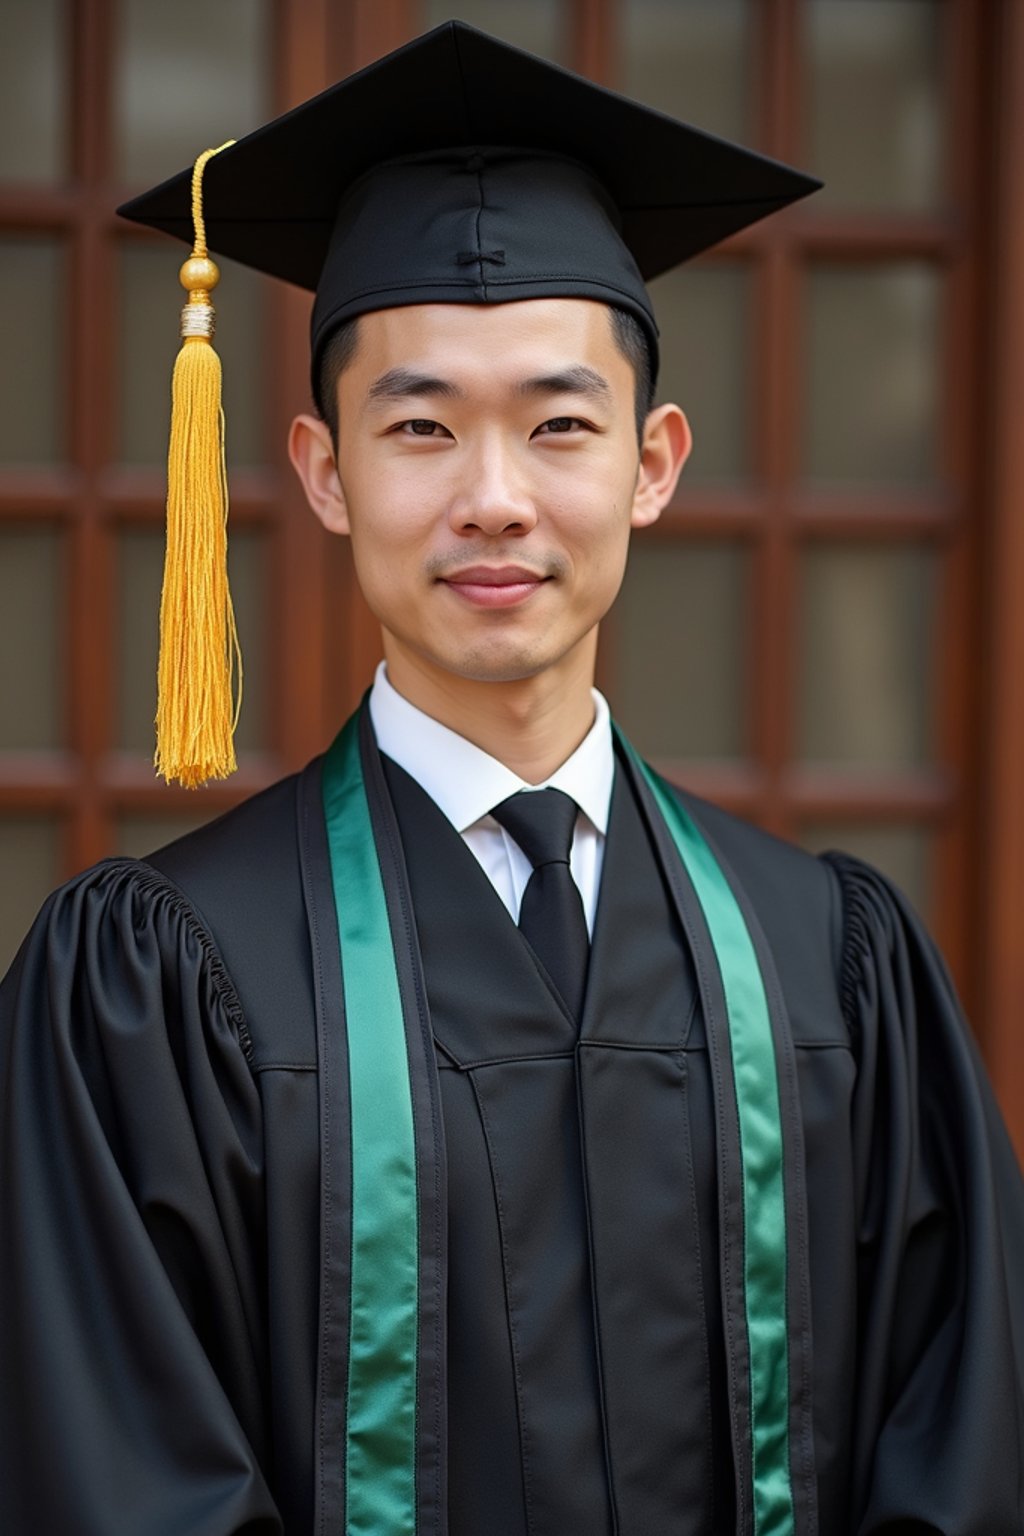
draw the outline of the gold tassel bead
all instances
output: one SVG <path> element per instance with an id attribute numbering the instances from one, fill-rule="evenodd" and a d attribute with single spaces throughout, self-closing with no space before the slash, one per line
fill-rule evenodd
<path id="1" fill-rule="evenodd" d="M 194 301 L 203 302 L 195 298 L 199 294 L 209 294 L 217 285 L 220 279 L 220 272 L 216 263 L 209 256 L 191 256 L 182 265 L 179 272 L 179 280 L 183 288 L 189 291 L 190 296 Z"/>

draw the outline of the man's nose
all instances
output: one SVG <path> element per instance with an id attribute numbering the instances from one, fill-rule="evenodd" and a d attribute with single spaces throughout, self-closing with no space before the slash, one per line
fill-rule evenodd
<path id="1" fill-rule="evenodd" d="M 466 482 L 452 503 L 449 517 L 453 530 L 460 532 L 477 530 L 489 535 L 528 533 L 537 523 L 537 512 L 534 500 L 515 455 L 493 442 L 478 453 L 466 467 Z"/>

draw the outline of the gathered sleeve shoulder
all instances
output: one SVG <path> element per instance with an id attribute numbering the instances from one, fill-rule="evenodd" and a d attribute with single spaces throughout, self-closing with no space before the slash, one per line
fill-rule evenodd
<path id="1" fill-rule="evenodd" d="M 876 870 L 847 856 L 827 855 L 841 892 L 842 925 L 839 970 L 842 1004 L 858 1064 L 852 1128 L 858 1197 L 859 1333 L 854 1489 L 858 1536 L 913 1529 L 953 1536 L 1018 1536 L 1024 1529 L 1024 1184 L 981 1059 L 939 952 L 906 898 Z"/>
<path id="2" fill-rule="evenodd" d="M 193 1536 L 280 1532 L 281 1527 L 260 1463 L 266 1432 L 261 1256 L 263 1245 L 262 1125 L 258 1089 L 247 1059 L 248 1036 L 236 993 L 202 921 L 176 889 L 145 863 L 114 859 L 89 871 L 50 896 L 0 989 L 0 1467 L 5 1533 L 186 1530 Z"/>

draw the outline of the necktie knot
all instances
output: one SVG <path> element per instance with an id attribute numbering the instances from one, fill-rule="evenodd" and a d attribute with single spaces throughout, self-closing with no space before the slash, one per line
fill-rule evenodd
<path id="1" fill-rule="evenodd" d="M 517 792 L 492 809 L 491 814 L 505 829 L 526 855 L 534 869 L 557 863 L 568 864 L 578 810 L 575 800 L 559 790 L 551 788 L 542 790 Z"/>

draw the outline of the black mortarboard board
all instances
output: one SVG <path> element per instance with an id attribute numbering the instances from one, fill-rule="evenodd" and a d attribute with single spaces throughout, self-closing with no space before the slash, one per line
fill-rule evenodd
<path id="1" fill-rule="evenodd" d="M 317 292 L 312 321 L 313 370 L 326 337 L 345 319 L 375 309 L 427 302 L 495 303 L 532 297 L 581 295 L 620 305 L 641 320 L 657 360 L 657 327 L 644 283 L 751 223 L 818 188 L 818 180 L 616 94 L 458 21 L 449 21 L 356 73 L 219 153 L 205 171 L 204 200 L 210 250 Z M 120 214 L 191 242 L 191 168 L 120 207 Z"/>

